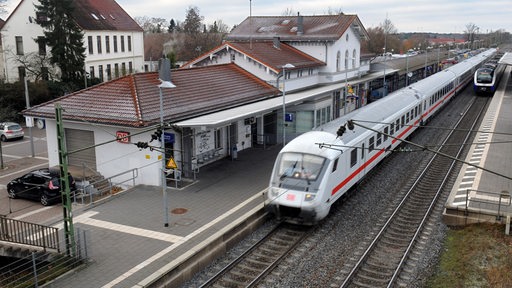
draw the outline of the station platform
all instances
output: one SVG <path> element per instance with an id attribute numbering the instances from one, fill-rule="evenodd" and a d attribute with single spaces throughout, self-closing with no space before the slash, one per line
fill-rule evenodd
<path id="1" fill-rule="evenodd" d="M 449 225 L 463 225 L 482 222 L 490 222 L 505 223 L 507 217 L 512 215 L 511 195 L 512 191 L 512 81 L 511 73 L 512 66 L 508 65 L 498 88 L 493 97 L 476 136 L 474 142 L 467 156 L 445 205 L 443 216 L 444 222 Z"/>
<path id="2" fill-rule="evenodd" d="M 268 185 L 273 164 L 281 146 L 272 146 L 265 149 L 255 148 L 239 151 L 236 160 L 226 158 L 201 168 L 195 181 L 176 189 L 172 184 L 168 184 L 168 227 L 164 227 L 165 219 L 162 188 L 152 186 L 139 186 L 113 196 L 111 201 L 107 201 L 82 211 L 74 211 L 74 228 L 86 235 L 90 262 L 77 271 L 68 273 L 43 287 L 79 287 L 83 288 L 116 287 L 177 287 L 193 274 L 201 269 L 200 265 L 189 266 L 197 261 L 208 264 L 213 260 L 224 253 L 242 237 L 240 230 L 251 225 L 255 227 L 264 220 L 264 197 L 263 193 Z M 61 228 L 62 223 L 55 223 L 55 227 Z"/>

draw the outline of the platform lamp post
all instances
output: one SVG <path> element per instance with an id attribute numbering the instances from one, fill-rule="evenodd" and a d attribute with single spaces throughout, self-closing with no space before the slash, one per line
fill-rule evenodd
<path id="1" fill-rule="evenodd" d="M 285 82 L 286 78 L 286 69 L 292 69 L 296 67 L 292 64 L 288 63 L 280 67 L 282 68 L 283 86 L 283 94 L 282 92 L 283 98 L 282 108 L 283 118 L 282 128 L 283 140 L 283 147 L 285 146 L 286 142 L 286 110 L 285 106 L 286 106 L 285 100 L 286 92 Z"/>
<path id="2" fill-rule="evenodd" d="M 386 94 L 387 89 L 386 84 L 386 62 L 387 58 L 386 51 L 386 47 L 383 48 L 384 54 L 383 52 L 384 58 L 384 71 L 383 86 L 384 90 L 383 94 L 385 94 L 382 96 L 386 96 L 387 92 Z"/>
<path id="3" fill-rule="evenodd" d="M 162 174 L 161 172 L 162 177 L 161 181 L 162 181 L 163 202 L 164 208 L 164 227 L 169 227 L 169 216 L 168 199 L 166 178 L 166 174 L 165 170 L 166 166 L 165 154 L 165 134 L 164 123 L 163 104 L 163 100 L 162 89 L 167 88 L 175 88 L 176 86 L 170 81 L 166 81 L 159 79 L 162 83 L 158 86 L 159 90 L 160 112 L 160 125 L 162 130 L 160 142 L 162 154 Z"/>

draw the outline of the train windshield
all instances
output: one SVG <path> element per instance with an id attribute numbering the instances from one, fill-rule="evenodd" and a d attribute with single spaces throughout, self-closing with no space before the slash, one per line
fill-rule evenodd
<path id="1" fill-rule="evenodd" d="M 492 83 L 492 77 L 493 79 L 492 70 L 486 69 L 482 69 L 477 71 L 477 82 L 480 83 Z"/>
<path id="2" fill-rule="evenodd" d="M 276 172 L 278 178 L 282 180 L 286 178 L 302 179 L 310 181 L 315 181 L 321 172 L 325 159 L 325 158 L 319 156 L 307 154 L 295 153 L 283 153 L 280 159 L 278 168 Z"/>

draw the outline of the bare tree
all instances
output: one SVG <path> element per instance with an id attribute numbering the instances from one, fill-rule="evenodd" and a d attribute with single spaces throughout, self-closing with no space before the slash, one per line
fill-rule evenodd
<path id="1" fill-rule="evenodd" d="M 168 25 L 167 24 L 167 20 L 163 18 L 152 17 L 144 16 L 136 16 L 138 17 L 134 17 L 134 19 L 144 31 L 146 33 L 160 33 L 167 29 Z"/>
<path id="2" fill-rule="evenodd" d="M 0 0 L 0 15 L 2 15 L 6 13 L 8 12 L 5 9 L 7 0 Z"/>
<path id="3" fill-rule="evenodd" d="M 281 16 L 292 16 L 296 15 L 296 14 L 292 8 L 286 8 L 281 14 Z"/>
<path id="4" fill-rule="evenodd" d="M 468 23 L 465 27 L 466 27 L 465 31 L 464 31 L 467 41 L 471 43 L 471 47 L 473 47 L 473 43 L 475 39 L 475 34 L 478 33 L 479 28 L 476 24 L 472 23 Z"/>
<path id="5" fill-rule="evenodd" d="M 12 48 L 13 47 L 9 47 L 3 50 L 7 54 L 7 58 L 17 63 L 16 67 L 24 67 L 26 75 L 27 76 L 36 80 L 54 80 L 59 78 L 58 71 L 54 65 L 52 65 L 50 57 L 48 53 L 41 54 L 37 52 L 25 53 L 22 55 L 17 55 Z"/>

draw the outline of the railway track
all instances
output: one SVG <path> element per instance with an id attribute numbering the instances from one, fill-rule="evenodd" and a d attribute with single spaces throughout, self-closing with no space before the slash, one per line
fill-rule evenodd
<path id="1" fill-rule="evenodd" d="M 403 268 L 408 261 L 415 244 L 428 220 L 429 216 L 442 192 L 449 176 L 456 162 L 453 158 L 457 158 L 465 146 L 461 144 L 466 142 L 475 126 L 488 103 L 488 98 L 478 97 L 466 111 L 449 135 L 428 163 L 410 189 L 378 233 L 374 237 L 370 244 L 360 257 L 348 262 L 345 267 L 353 267 L 345 270 L 341 279 L 345 279 L 340 287 L 390 287 L 399 286 L 399 278 Z"/>
<path id="2" fill-rule="evenodd" d="M 202 285 L 199 287 L 254 287 L 284 259 L 308 234 L 310 227 L 293 226 L 285 224 L 281 224 L 277 226 L 266 236 L 225 267 Z"/>

